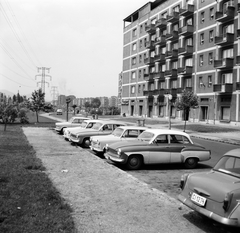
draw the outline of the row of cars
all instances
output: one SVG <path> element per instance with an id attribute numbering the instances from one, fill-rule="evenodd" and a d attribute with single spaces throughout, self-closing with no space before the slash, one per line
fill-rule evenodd
<path id="1" fill-rule="evenodd" d="M 60 123 L 56 123 L 56 131 L 62 133 L 65 139 L 86 148 L 89 148 L 96 153 L 104 155 L 106 159 L 115 163 L 126 165 L 128 169 L 134 170 L 139 169 L 145 164 L 156 164 L 179 163 L 184 164 L 186 168 L 195 168 L 199 162 L 211 159 L 211 152 L 201 145 L 194 143 L 188 134 L 180 131 L 160 129 L 132 125 L 118 121 L 88 119 L 83 117 L 73 117 L 70 122 Z M 181 179 L 180 185 L 182 192 L 178 198 L 182 203 L 198 212 L 223 224 L 240 227 L 240 149 L 236 149 L 225 154 L 211 171 L 204 173 L 194 173 L 184 175 Z"/>

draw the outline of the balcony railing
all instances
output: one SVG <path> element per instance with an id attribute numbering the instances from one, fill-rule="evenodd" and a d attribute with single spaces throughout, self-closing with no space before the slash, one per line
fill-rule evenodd
<path id="1" fill-rule="evenodd" d="M 168 15 L 167 18 L 167 22 L 171 22 L 172 23 L 180 21 L 179 20 L 179 12 L 173 11 L 172 14 Z"/>
<path id="2" fill-rule="evenodd" d="M 150 82 L 154 82 L 154 73 L 149 73 L 148 75 L 144 77 L 145 80 Z"/>
<path id="3" fill-rule="evenodd" d="M 176 77 L 177 75 L 177 69 L 173 69 L 169 70 L 166 70 L 165 72 L 165 76 L 169 76 Z"/>
<path id="4" fill-rule="evenodd" d="M 192 15 L 193 15 L 194 11 L 194 5 L 188 4 L 186 6 L 182 6 L 184 7 L 180 9 L 180 11 L 179 15 L 182 16 L 186 17 Z"/>
<path id="5" fill-rule="evenodd" d="M 154 80 L 155 79 L 165 80 L 165 75 L 164 77 L 165 73 L 166 72 L 161 71 L 159 72 L 155 72 L 154 76 Z"/>
<path id="6" fill-rule="evenodd" d="M 160 45 L 161 46 L 166 44 L 166 36 L 164 35 L 161 36 L 156 38 L 155 41 L 155 45 Z"/>
<path id="7" fill-rule="evenodd" d="M 165 18 L 161 18 L 157 20 L 155 24 L 155 26 L 161 29 L 166 27 L 167 26 L 167 22 Z"/>
<path id="8" fill-rule="evenodd" d="M 229 93 L 231 93 L 233 90 L 233 84 L 214 84 L 213 87 L 213 92 Z"/>
<path id="9" fill-rule="evenodd" d="M 185 56 L 193 54 L 193 46 L 189 45 L 186 46 L 178 49 L 178 55 L 185 55 Z"/>
<path id="10" fill-rule="evenodd" d="M 173 31 L 170 33 L 166 34 L 166 39 L 172 41 L 178 40 L 179 38 L 178 31 Z"/>
<path id="11" fill-rule="evenodd" d="M 224 58 L 220 60 L 214 60 L 214 68 L 218 69 L 222 69 L 233 68 L 234 59 L 232 58 Z"/>
<path id="12" fill-rule="evenodd" d="M 188 25 L 184 26 L 180 28 L 179 29 L 179 35 L 188 36 L 193 34 L 194 30 L 194 29 L 193 25 Z"/>
<path id="13" fill-rule="evenodd" d="M 185 90 L 188 91 L 192 91 L 192 87 L 179 87 L 181 88 L 177 88 L 177 93 L 180 94 Z"/>
<path id="14" fill-rule="evenodd" d="M 166 51 L 165 57 L 168 59 L 171 59 L 179 57 L 178 56 L 178 49 L 174 49 L 171 51 Z"/>
<path id="15" fill-rule="evenodd" d="M 145 27 L 145 31 L 150 34 L 154 33 L 156 31 L 155 24 L 150 24 Z"/>
<path id="16" fill-rule="evenodd" d="M 178 74 L 185 75 L 192 75 L 193 67 L 191 66 L 187 66 L 185 67 L 180 67 L 176 70 L 178 70 Z"/>
<path id="17" fill-rule="evenodd" d="M 149 58 L 145 58 L 144 61 L 145 64 L 150 65 L 154 63 L 154 58 L 152 57 L 147 57 Z"/>
<path id="18" fill-rule="evenodd" d="M 233 4 L 228 4 L 228 6 L 227 4 L 225 8 L 224 6 L 222 11 L 218 11 L 215 13 L 215 17 L 217 21 L 221 22 L 225 22 L 229 20 L 234 19 L 235 14 L 234 13 L 235 8 Z M 228 1 L 231 2 L 233 1 Z"/>
<path id="19" fill-rule="evenodd" d="M 157 54 L 159 55 L 155 55 L 154 60 L 156 62 L 165 62 L 165 54 Z"/>
<path id="20" fill-rule="evenodd" d="M 144 90 L 143 93 L 144 96 L 153 96 L 153 94 L 154 90 Z"/>
<path id="21" fill-rule="evenodd" d="M 240 90 L 240 82 L 236 82 L 236 90 Z"/>
<path id="22" fill-rule="evenodd" d="M 228 45 L 230 45 L 234 43 L 234 34 L 232 33 L 226 33 L 224 34 L 219 36 L 215 36 L 215 44 L 223 46 Z"/>
<path id="23" fill-rule="evenodd" d="M 154 41 L 147 41 L 145 45 L 146 48 L 150 49 L 154 49 L 155 48 L 154 45 Z"/>

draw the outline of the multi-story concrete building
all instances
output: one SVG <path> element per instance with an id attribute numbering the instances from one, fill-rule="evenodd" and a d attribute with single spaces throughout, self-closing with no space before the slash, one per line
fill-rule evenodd
<path id="1" fill-rule="evenodd" d="M 199 108 L 190 111 L 189 119 L 196 121 L 206 121 L 211 123 L 228 122 L 240 125 L 240 2 L 236 0 L 158 0 L 147 3 L 124 19 L 123 65 L 122 74 L 121 112 L 132 116 L 167 117 L 183 118 L 181 111 L 176 111 L 174 104 L 184 89 L 192 91 L 199 97 Z"/>

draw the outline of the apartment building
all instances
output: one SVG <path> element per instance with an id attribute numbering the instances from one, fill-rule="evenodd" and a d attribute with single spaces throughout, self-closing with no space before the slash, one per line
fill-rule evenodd
<path id="1" fill-rule="evenodd" d="M 217 123 L 226 122 L 240 126 L 240 0 L 157 0 L 153 2 L 148 2 L 123 20 L 124 24 L 123 35 L 123 65 L 121 75 L 121 113 L 132 116 L 141 116 L 183 119 L 183 113 L 176 110 L 174 103 L 180 98 L 184 89 L 192 91 L 199 97 L 199 108 L 190 111 L 189 120 L 194 121 L 206 121 L 210 123 Z"/>

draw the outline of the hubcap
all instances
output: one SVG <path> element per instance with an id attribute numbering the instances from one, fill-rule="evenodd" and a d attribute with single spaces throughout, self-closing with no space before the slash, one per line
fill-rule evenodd
<path id="1" fill-rule="evenodd" d="M 135 166 L 138 165 L 138 159 L 136 158 L 132 158 L 130 161 L 131 166 Z"/>

